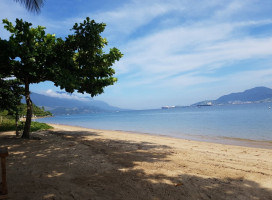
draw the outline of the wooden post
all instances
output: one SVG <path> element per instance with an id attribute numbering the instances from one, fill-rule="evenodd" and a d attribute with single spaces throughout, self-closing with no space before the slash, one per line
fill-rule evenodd
<path id="1" fill-rule="evenodd" d="M 1 195 L 5 195 L 8 194 L 7 184 L 6 175 L 6 158 L 8 155 L 8 149 L 6 148 L 0 148 L 1 165 L 2 179 L 1 189 L 1 193 L 0 193 Z M 0 197 L 1 200 L 1 196 Z"/>

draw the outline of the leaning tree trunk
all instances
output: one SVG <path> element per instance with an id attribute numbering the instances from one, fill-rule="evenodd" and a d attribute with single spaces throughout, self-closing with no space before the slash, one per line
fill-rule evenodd
<path id="1" fill-rule="evenodd" d="M 32 114 L 32 102 L 30 98 L 29 84 L 27 79 L 25 82 L 25 96 L 27 107 L 26 121 L 25 123 L 24 130 L 22 136 L 22 138 L 28 138 L 26 139 L 30 138 L 30 130 Z"/>

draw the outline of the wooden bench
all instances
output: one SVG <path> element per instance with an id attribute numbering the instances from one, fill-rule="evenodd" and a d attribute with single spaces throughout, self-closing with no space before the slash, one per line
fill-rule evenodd
<path id="1" fill-rule="evenodd" d="M 0 199 L 4 199 L 7 198 L 8 191 L 7 187 L 6 174 L 6 158 L 8 155 L 8 149 L 6 148 L 0 148 L 1 165 L 1 172 L 2 178 L 0 194 Z"/>

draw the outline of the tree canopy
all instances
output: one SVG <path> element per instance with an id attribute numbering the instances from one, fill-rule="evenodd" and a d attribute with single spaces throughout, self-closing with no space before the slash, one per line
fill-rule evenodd
<path id="1" fill-rule="evenodd" d="M 114 84 L 118 80 L 113 76 L 115 72 L 111 66 L 123 56 L 117 48 L 111 48 L 107 54 L 103 50 L 108 41 L 100 35 L 105 30 L 105 24 L 101 23 L 97 23 L 93 20 L 87 18 L 82 23 L 74 25 L 72 29 L 74 33 L 68 36 L 64 39 L 60 38 L 56 38 L 54 34 L 45 34 L 45 27 L 39 26 L 34 28 L 31 23 L 16 19 L 16 24 L 14 25 L 6 19 L 3 21 L 5 29 L 11 33 L 9 40 L 0 40 L 0 49 L 6 49 L 6 52 L 0 51 L 0 73 L 6 76 L 13 76 L 23 83 L 25 88 L 24 94 L 26 98 L 27 108 L 27 118 L 25 127 L 23 137 L 29 137 L 29 131 L 32 113 L 32 102 L 30 98 L 29 84 L 47 81 L 52 81 L 57 86 L 71 93 L 75 91 L 82 93 L 87 93 L 93 96 L 103 93 L 106 86 Z"/>

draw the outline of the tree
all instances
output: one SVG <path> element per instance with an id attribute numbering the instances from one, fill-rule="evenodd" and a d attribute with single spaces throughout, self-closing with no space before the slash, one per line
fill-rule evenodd
<path id="1" fill-rule="evenodd" d="M 121 52 L 115 48 L 110 49 L 108 54 L 102 50 L 107 44 L 107 40 L 99 35 L 105 30 L 105 24 L 96 22 L 88 18 L 82 23 L 73 25 L 74 34 L 68 35 L 65 39 L 57 38 L 52 34 L 45 34 L 45 27 L 39 26 L 35 28 L 31 27 L 32 24 L 16 18 L 16 26 L 7 20 L 3 20 L 4 26 L 11 34 L 9 40 L 0 42 L 0 45 L 7 45 L 8 59 L 6 58 L 6 54 L 0 54 L 0 66 L 2 62 L 1 71 L 10 76 L 14 76 L 24 84 L 25 90 L 24 94 L 27 106 L 27 116 L 22 138 L 29 138 L 29 134 L 31 122 L 32 110 L 32 102 L 30 96 L 29 85 L 33 83 L 37 83 L 45 81 L 51 81 L 61 88 L 71 93 L 75 91 L 82 93 L 87 93 L 93 96 L 103 93 L 106 86 L 114 84 L 118 80 L 112 76 L 116 73 L 111 66 L 122 57 Z"/>
<path id="2" fill-rule="evenodd" d="M 1 78 L 1 74 L 0 77 L 0 110 L 6 110 L 10 113 L 15 117 L 16 133 L 17 137 L 19 135 L 18 130 L 19 110 L 19 106 L 21 103 L 21 99 L 23 92 L 23 87 L 22 89 L 21 84 L 18 80 L 12 79 L 14 80 L 5 80 Z"/>
<path id="3" fill-rule="evenodd" d="M 25 6 L 27 10 L 32 12 L 39 13 L 44 1 L 42 0 L 16 0 L 14 1 L 19 2 Z"/>
<path id="4" fill-rule="evenodd" d="M 9 62 L 3 68 L 5 73 L 11 76 L 15 76 L 18 80 L 24 83 L 24 87 L 25 89 L 24 93 L 26 100 L 27 108 L 27 116 L 23 134 L 22 138 L 29 138 L 29 134 L 31 122 L 32 112 L 32 102 L 30 98 L 29 84 L 34 83 L 38 83 L 47 80 L 46 65 L 49 54 L 53 54 L 52 48 L 55 43 L 55 37 L 50 34 L 45 35 L 44 27 L 39 26 L 36 28 L 31 28 L 32 24 L 27 22 L 23 22 L 23 20 L 16 19 L 16 25 L 14 26 L 7 20 L 3 20 L 4 26 L 11 34 L 9 39 L 8 44 L 7 50 L 9 53 Z M 6 62 L 5 55 L 3 58 Z M 7 45 L 7 44 L 3 42 L 4 45 Z"/>

